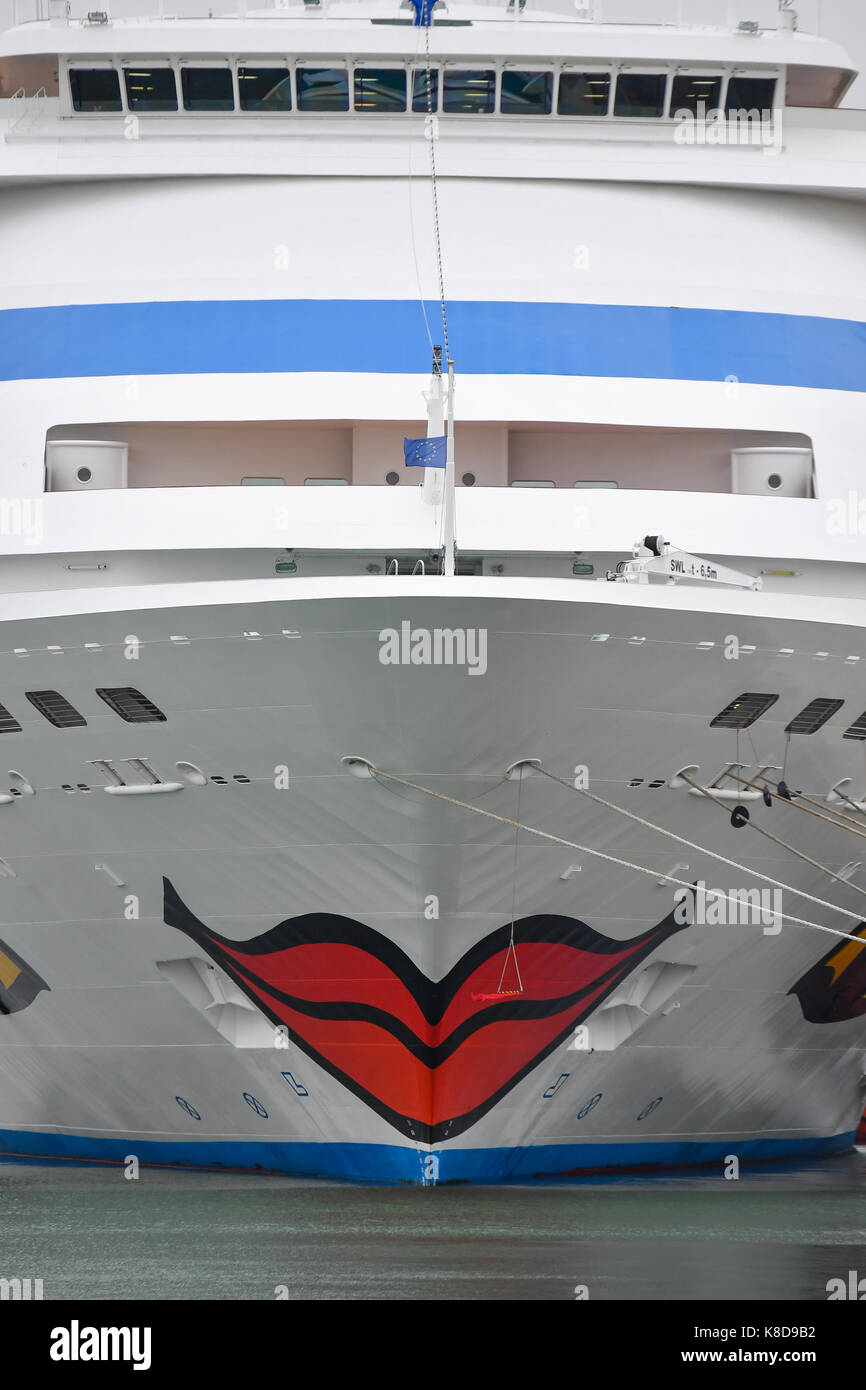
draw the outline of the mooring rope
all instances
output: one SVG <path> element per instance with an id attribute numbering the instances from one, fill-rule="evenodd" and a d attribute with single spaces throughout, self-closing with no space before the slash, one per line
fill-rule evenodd
<path id="1" fill-rule="evenodd" d="M 465 810 L 471 811 L 488 819 L 523 830 L 532 835 L 651 877 L 657 880 L 663 879 L 694 893 L 695 885 L 658 870 L 645 867 L 567 839 L 474 805 L 370 765 L 372 776 L 396 783 Z M 792 924 L 826 933 L 849 943 L 866 946 L 866 938 L 860 939 L 848 933 L 782 912 L 777 915 Z M 712 895 L 715 901 L 724 900 L 733 904 L 738 910 L 741 906 L 741 899 L 719 890 L 713 890 Z M 758 877 L 767 877 L 754 871 L 743 870 Z M 800 891 L 792 888 L 786 890 L 795 893 Z M 846 913 L 859 921 L 855 914 Z M 776 883 L 777 888 L 786 886 Z M 811 900 L 821 903 L 820 898 Z M 821 905 L 832 907 L 832 903 Z M 846 909 L 834 909 L 842 912 Z"/>
<path id="2" fill-rule="evenodd" d="M 750 819 L 742 823 L 780 847 L 785 849 L 799 859 L 817 869 L 822 873 L 865 897 L 866 891 L 847 880 L 841 878 L 838 874 Z M 729 819 L 731 815 L 730 808 L 714 795 L 705 787 L 701 787 L 684 773 L 680 773 L 684 781 L 721 808 Z M 856 916 L 845 909 L 836 907 L 834 910 Z"/>
<path id="3" fill-rule="evenodd" d="M 518 779 L 516 822 L 515 830 L 512 891 L 511 920 L 509 946 L 503 961 L 502 971 L 496 993 L 502 993 L 502 988 L 505 977 L 509 956 L 513 957 L 519 992 L 523 993 L 523 988 L 514 940 L 514 932 L 516 913 L 518 873 L 519 839 L 520 829 L 520 810 L 523 779 L 521 775 Z"/>
<path id="4" fill-rule="evenodd" d="M 728 773 L 731 778 L 745 786 L 760 791 L 765 791 L 769 796 L 805 813 L 866 840 L 866 831 L 859 827 L 848 817 L 836 818 L 836 816 L 800 803 L 804 801 L 816 806 L 821 805 L 801 792 L 791 792 L 787 795 L 771 788 L 778 788 L 779 784 L 767 778 L 765 786 L 733 773 Z"/>
<path id="5" fill-rule="evenodd" d="M 759 878 L 786 892 L 795 894 L 827 909 L 849 917 L 860 923 L 863 919 L 857 914 L 807 892 L 783 883 L 756 869 L 751 869 L 727 857 L 693 842 L 675 832 L 654 823 L 583 788 L 577 788 L 565 779 L 559 777 L 540 766 L 537 770 L 551 780 L 558 782 L 569 790 L 582 795 L 640 824 L 646 828 L 668 837 L 684 847 L 691 849 L 719 861 L 743 874 Z"/>

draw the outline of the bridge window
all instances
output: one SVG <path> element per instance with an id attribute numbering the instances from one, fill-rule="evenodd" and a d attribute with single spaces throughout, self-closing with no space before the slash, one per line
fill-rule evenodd
<path id="1" fill-rule="evenodd" d="M 69 75 L 73 109 L 78 112 L 118 112 L 122 110 L 122 105 L 118 73 L 112 68 L 98 68 L 88 69 L 72 68 Z"/>
<path id="2" fill-rule="evenodd" d="M 348 72 L 345 68 L 304 67 L 297 69 L 297 101 L 299 110 L 318 112 L 349 111 Z"/>
<path id="3" fill-rule="evenodd" d="M 552 73 L 532 71 L 525 72 L 505 70 L 502 75 L 500 111 L 507 114 L 550 114 L 552 107 Z"/>
<path id="4" fill-rule="evenodd" d="M 124 74 L 129 110 L 139 112 L 153 112 L 176 111 L 178 106 L 174 71 L 168 67 L 137 67 L 133 69 L 124 69 Z"/>
<path id="5" fill-rule="evenodd" d="M 290 73 L 285 67 L 239 66 L 238 71 L 240 109 L 250 111 L 289 111 L 292 106 Z"/>
<path id="6" fill-rule="evenodd" d="M 687 111 L 697 115 L 702 102 L 705 112 L 718 110 L 722 80 L 721 76 L 679 75 L 673 78 L 670 114 L 675 116 L 678 111 Z"/>
<path id="7" fill-rule="evenodd" d="M 559 114 L 581 116 L 606 116 L 609 108 L 611 80 L 610 74 L 563 72 L 560 77 L 558 104 L 557 109 Z"/>
<path id="8" fill-rule="evenodd" d="M 413 73 L 413 94 L 412 109 L 416 112 L 438 111 L 439 75 L 438 69 L 432 68 L 430 72 L 430 78 L 431 98 L 428 107 L 428 85 L 426 69 L 415 69 Z"/>
<path id="9" fill-rule="evenodd" d="M 443 110 L 448 113 L 461 113 L 465 114 L 488 113 L 493 111 L 495 98 L 495 70 L 446 70 L 444 75 Z"/>
<path id="10" fill-rule="evenodd" d="M 747 78 L 734 76 L 729 81 L 726 103 L 726 112 L 743 111 L 771 111 L 773 107 L 776 83 L 774 78 Z"/>
<path id="11" fill-rule="evenodd" d="M 664 73 L 621 73 L 617 81 L 614 114 L 618 117 L 654 118 L 663 115 L 665 91 L 667 79 Z"/>
<path id="12" fill-rule="evenodd" d="M 229 111 L 234 109 L 234 100 L 231 70 L 227 67 L 206 68 L 202 67 L 184 67 L 181 72 L 184 108 L 191 111 Z"/>
<path id="13" fill-rule="evenodd" d="M 407 101 L 406 90 L 407 80 L 405 69 L 390 69 L 356 68 L 354 74 L 354 106 L 356 110 L 370 112 L 401 112 L 406 110 Z"/>

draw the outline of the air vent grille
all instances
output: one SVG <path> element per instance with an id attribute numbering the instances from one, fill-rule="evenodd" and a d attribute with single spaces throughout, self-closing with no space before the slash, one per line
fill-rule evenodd
<path id="1" fill-rule="evenodd" d="M 21 731 L 21 725 L 9 711 L 4 706 L 0 705 L 0 733 Z"/>
<path id="2" fill-rule="evenodd" d="M 166 722 L 166 716 L 156 705 L 135 688 L 129 687 L 119 688 L 97 688 L 96 694 L 126 722 L 135 723 Z"/>
<path id="3" fill-rule="evenodd" d="M 843 735 L 843 739 L 862 740 L 866 740 L 866 710 L 847 730 Z"/>
<path id="4" fill-rule="evenodd" d="M 778 694 L 766 694 L 746 692 L 735 699 L 710 721 L 710 727 L 718 728 L 741 729 L 749 727 L 771 707 L 779 698 Z"/>
<path id="5" fill-rule="evenodd" d="M 51 690 L 25 692 L 26 697 L 46 719 L 58 728 L 86 727 L 86 720 L 59 692 Z"/>
<path id="6" fill-rule="evenodd" d="M 811 701 L 786 727 L 786 732 L 798 734 L 812 734 L 821 728 L 844 703 L 843 699 L 833 699 L 820 697 Z"/>

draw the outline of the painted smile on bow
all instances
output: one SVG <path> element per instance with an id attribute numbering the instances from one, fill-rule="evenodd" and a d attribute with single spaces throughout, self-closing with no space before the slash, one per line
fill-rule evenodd
<path id="1" fill-rule="evenodd" d="M 288 1026 L 292 1042 L 401 1133 L 420 1143 L 435 1143 L 466 1131 L 562 1042 L 664 939 L 685 928 L 671 915 L 658 925 L 625 942 L 605 937 L 575 918 L 541 915 L 519 919 L 513 927 L 523 989 L 516 990 L 508 950 L 512 924 L 500 927 L 470 949 L 439 982 L 428 979 L 399 947 L 376 930 L 342 915 L 318 913 L 289 918 L 253 940 L 239 942 L 216 934 L 194 916 L 168 880 L 164 879 L 164 920 L 194 940 L 274 1025 Z"/>

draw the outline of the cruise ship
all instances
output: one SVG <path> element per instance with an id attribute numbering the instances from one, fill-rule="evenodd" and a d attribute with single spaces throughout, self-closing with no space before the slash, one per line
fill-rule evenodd
<path id="1" fill-rule="evenodd" d="M 726 3 L 716 25 L 616 23 L 610 6 L 549 0 L 291 0 L 230 15 L 119 17 L 50 0 L 0 34 L 0 1134 L 2 1158 L 248 1169 L 387 1183 L 496 1182 L 605 1171 L 812 1157 L 850 1150 L 864 1105 L 866 1074 L 866 201 L 866 113 L 841 104 L 856 74 L 843 48 L 803 29 L 787 0 L 768 20 Z"/>

